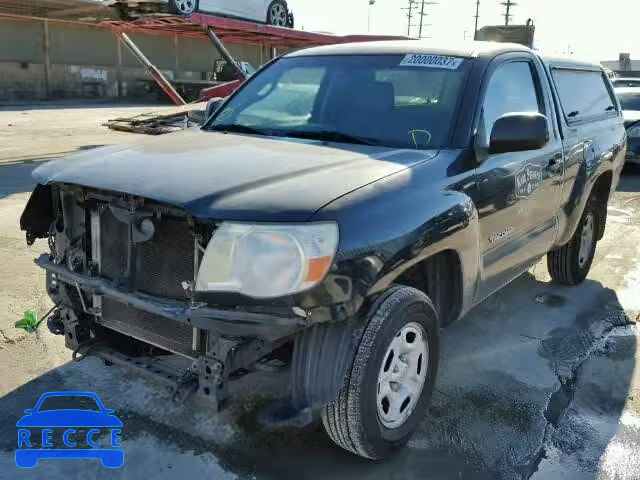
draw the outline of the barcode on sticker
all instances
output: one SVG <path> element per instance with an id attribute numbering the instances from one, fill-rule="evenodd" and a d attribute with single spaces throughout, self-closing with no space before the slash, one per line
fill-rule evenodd
<path id="1" fill-rule="evenodd" d="M 425 54 L 407 54 L 400 63 L 400 66 L 414 66 L 432 68 L 440 68 L 454 70 L 458 68 L 463 61 L 463 58 L 448 56 Z"/>

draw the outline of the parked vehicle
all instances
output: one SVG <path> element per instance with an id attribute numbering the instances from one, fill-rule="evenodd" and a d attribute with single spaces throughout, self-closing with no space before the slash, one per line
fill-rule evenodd
<path id="1" fill-rule="evenodd" d="M 320 408 L 325 429 L 336 444 L 364 458 L 382 458 L 405 443 L 425 415 L 438 370 L 440 330 L 545 257 L 553 281 L 572 286 L 584 281 L 605 228 L 608 201 L 617 186 L 626 151 L 622 112 L 601 66 L 572 60 L 544 59 L 523 45 L 476 42 L 463 49 L 440 48 L 418 41 L 393 41 L 318 47 L 285 54 L 255 74 L 221 105 L 201 130 L 188 130 L 131 146 L 91 150 L 39 167 L 33 174 L 38 183 L 20 220 L 29 244 L 46 237 L 51 251 L 35 261 L 48 272 L 47 290 L 60 308 L 48 326 L 65 337 L 67 346 L 82 352 L 85 344 L 97 355 L 154 355 L 179 354 L 190 362 L 181 380 L 197 387 L 197 395 L 217 406 L 228 397 L 227 384 L 240 375 L 289 365 L 290 388 L 281 401 L 263 413 L 262 421 L 300 423 L 310 420 L 309 411 Z M 120 364 L 135 368 L 134 361 L 122 360 Z"/>
<path id="2" fill-rule="evenodd" d="M 615 88 L 615 92 L 621 105 L 627 134 L 627 145 L 626 160 L 628 163 L 640 165 L 640 87 L 625 87 L 621 88 Z"/>
<path id="3" fill-rule="evenodd" d="M 623 87 L 640 87 L 640 78 L 625 78 L 617 77 L 611 79 L 612 83 L 616 88 Z"/>
<path id="4" fill-rule="evenodd" d="M 293 14 L 289 10 L 286 0 L 245 0 L 241 1 L 227 0 L 148 0 L 143 2 L 136 0 L 101 0 L 104 5 L 116 8 L 125 19 L 142 14 L 164 13 L 166 12 L 181 15 L 189 15 L 196 12 L 201 12 L 264 23 L 276 26 L 294 28 Z"/>

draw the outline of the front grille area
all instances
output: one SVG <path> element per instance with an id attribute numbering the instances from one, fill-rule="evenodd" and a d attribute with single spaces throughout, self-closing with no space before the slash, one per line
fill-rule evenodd
<path id="1" fill-rule="evenodd" d="M 193 328 L 188 325 L 145 312 L 140 310 L 107 298 L 102 298 L 102 317 L 99 322 L 106 327 L 124 334 L 144 341 L 175 353 L 193 357 L 202 352 L 197 352 L 192 349 Z"/>
<path id="2" fill-rule="evenodd" d="M 160 219 L 154 218 L 155 232 L 150 240 L 135 244 L 135 268 L 133 268 L 131 286 L 133 291 L 175 300 L 185 300 L 185 292 L 181 282 L 194 280 L 194 237 L 191 228 L 185 219 L 163 215 Z M 193 350 L 193 327 L 182 323 L 151 314 L 103 297 L 101 306 L 102 314 L 98 321 L 104 326 L 119 332 L 176 353 L 193 357 L 200 353 Z M 100 215 L 100 275 L 110 280 L 122 278 L 126 275 L 129 242 L 129 226 L 117 220 L 109 208 L 105 208 Z"/>
<path id="3" fill-rule="evenodd" d="M 182 286 L 182 281 L 194 281 L 194 237 L 186 220 L 164 216 L 160 220 L 154 219 L 156 230 L 154 235 L 149 241 L 136 244 L 136 261 L 133 276 L 133 289 L 148 294 L 178 300 L 185 299 L 185 292 Z M 120 278 L 125 274 L 127 262 L 128 236 L 128 225 L 117 220 L 109 209 L 105 209 L 100 216 L 101 264 L 101 275 L 109 279 Z"/>

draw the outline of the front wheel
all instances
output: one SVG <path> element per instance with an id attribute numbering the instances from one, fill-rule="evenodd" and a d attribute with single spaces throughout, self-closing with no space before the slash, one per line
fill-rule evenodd
<path id="1" fill-rule="evenodd" d="M 284 0 L 274 0 L 270 5 L 268 9 L 267 18 L 267 24 L 282 27 L 287 27 L 289 23 L 289 14 L 287 5 Z"/>
<path id="2" fill-rule="evenodd" d="M 569 242 L 563 246 L 548 253 L 547 258 L 548 271 L 553 281 L 560 284 L 572 286 L 581 283 L 586 277 L 592 264 L 595 254 L 601 217 L 601 209 L 597 202 L 597 196 L 592 196 L 587 202 L 579 224 Z"/>
<path id="3" fill-rule="evenodd" d="M 430 299 L 423 293 L 413 288 L 396 286 L 384 292 L 369 310 L 368 321 L 346 382 L 336 399 L 322 409 L 322 418 L 325 429 L 332 440 L 341 447 L 363 457 L 374 459 L 383 458 L 406 443 L 424 417 L 434 385 L 439 362 L 439 337 L 437 313 Z"/>

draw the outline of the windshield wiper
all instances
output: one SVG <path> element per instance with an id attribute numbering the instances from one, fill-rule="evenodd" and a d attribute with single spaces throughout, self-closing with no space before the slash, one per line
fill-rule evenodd
<path id="1" fill-rule="evenodd" d="M 375 146 L 380 145 L 380 142 L 376 140 L 340 132 L 327 130 L 325 131 L 289 131 L 282 134 L 285 136 L 315 140 L 329 141 Z"/>
<path id="2" fill-rule="evenodd" d="M 253 127 L 245 125 L 239 124 L 221 124 L 219 125 L 214 125 L 209 129 L 216 131 L 224 133 L 241 133 L 261 135 L 268 135 L 268 133 L 260 129 Z"/>

